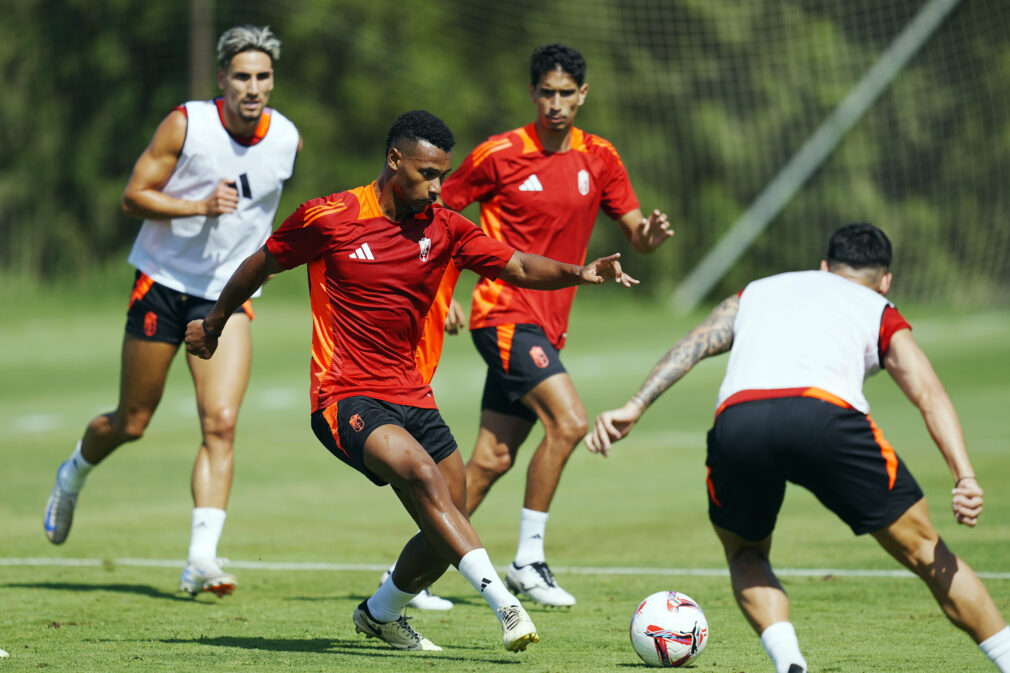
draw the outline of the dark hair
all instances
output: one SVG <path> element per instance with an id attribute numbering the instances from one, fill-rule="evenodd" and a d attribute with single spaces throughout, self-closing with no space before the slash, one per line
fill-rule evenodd
<path id="1" fill-rule="evenodd" d="M 552 44 L 537 47 L 531 56 L 530 65 L 530 81 L 533 86 L 537 86 L 542 75 L 546 72 L 553 70 L 558 66 L 573 78 L 578 86 L 582 86 L 585 79 L 586 63 L 582 55 L 577 50 L 562 44 Z"/>
<path id="2" fill-rule="evenodd" d="M 868 223 L 860 222 L 845 225 L 835 232 L 830 239 L 826 258 L 829 264 L 842 263 L 854 269 L 875 268 L 888 269 L 892 260 L 892 248 L 888 237 L 879 229 Z"/>
<path id="3" fill-rule="evenodd" d="M 444 151 L 449 152 L 455 144 L 455 137 L 447 125 L 440 119 L 428 111 L 422 110 L 415 110 L 401 114 L 392 124 L 387 135 L 386 154 L 394 146 L 398 145 L 402 140 L 407 140 L 413 143 L 420 141 L 426 141 Z"/>

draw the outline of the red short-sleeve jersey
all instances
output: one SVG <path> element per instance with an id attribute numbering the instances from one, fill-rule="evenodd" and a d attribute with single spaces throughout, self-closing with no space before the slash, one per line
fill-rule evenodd
<path id="1" fill-rule="evenodd" d="M 520 250 L 575 264 L 584 263 L 590 236 L 599 210 L 616 219 L 640 207 L 626 170 L 614 146 L 600 137 L 572 128 L 572 149 L 561 153 L 545 151 L 537 136 L 534 123 L 490 138 L 472 151 L 444 184 L 441 196 L 447 206 L 458 211 L 477 200 L 481 205 L 481 225 L 485 233 Z M 570 310 L 576 291 L 575 287 L 549 292 L 521 289 L 504 282 L 481 279 L 474 290 L 470 329 L 513 323 L 532 323 L 542 327 L 550 340 L 559 348 L 564 344 Z"/>
<path id="2" fill-rule="evenodd" d="M 434 206 L 404 222 L 396 222 L 381 215 L 374 184 L 311 200 L 301 205 L 267 240 L 267 249 L 285 269 L 307 263 L 313 319 L 313 335 L 310 392 L 313 411 L 323 409 L 344 398 L 359 395 L 422 408 L 436 408 L 430 388 L 414 362 L 423 322 L 451 260 L 459 268 L 467 268 L 492 279 L 506 266 L 515 249 L 484 235 L 475 225 L 450 209 Z"/>

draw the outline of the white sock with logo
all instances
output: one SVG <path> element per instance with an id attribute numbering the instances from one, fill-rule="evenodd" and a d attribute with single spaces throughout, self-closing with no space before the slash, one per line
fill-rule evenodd
<path id="1" fill-rule="evenodd" d="M 1010 673 L 1010 625 L 994 635 L 981 642 L 978 646 L 983 653 L 992 660 L 1001 673 Z"/>
<path id="2" fill-rule="evenodd" d="M 375 620 L 382 622 L 388 622 L 396 620 L 412 598 L 416 595 L 404 592 L 396 586 L 391 573 L 377 590 L 367 601 L 368 611 Z"/>
<path id="3" fill-rule="evenodd" d="M 503 607 L 509 606 L 520 605 L 518 599 L 510 593 L 496 572 L 484 548 L 476 548 L 467 553 L 459 562 L 458 569 L 461 575 L 469 581 L 496 613 Z"/>
<path id="4" fill-rule="evenodd" d="M 789 621 L 775 623 L 763 631 L 760 637 L 762 645 L 772 660 L 775 667 L 776 673 L 788 673 L 791 665 L 796 664 L 803 667 L 803 673 L 807 672 L 807 665 L 800 651 L 794 627 Z"/>
<path id="5" fill-rule="evenodd" d="M 521 514 L 518 545 L 514 561 L 515 566 L 520 567 L 532 563 L 545 561 L 544 543 L 545 527 L 550 513 L 522 508 Z"/>
<path id="6" fill-rule="evenodd" d="M 95 465 L 84 459 L 81 453 L 81 441 L 78 442 L 70 457 L 66 462 L 62 464 L 58 472 L 58 478 L 61 488 L 66 491 L 73 493 L 79 492 L 82 488 L 88 475 Z"/>
<path id="7" fill-rule="evenodd" d="M 191 540 L 188 555 L 189 562 L 208 560 L 213 560 L 217 558 L 217 546 L 222 533 L 226 515 L 225 510 L 216 508 L 202 507 L 195 507 L 192 512 Z"/>

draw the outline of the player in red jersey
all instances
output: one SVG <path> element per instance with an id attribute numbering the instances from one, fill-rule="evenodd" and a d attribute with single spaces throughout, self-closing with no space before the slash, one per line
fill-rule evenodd
<path id="1" fill-rule="evenodd" d="M 481 226 L 489 236 L 525 250 L 578 265 L 584 261 L 591 232 L 600 209 L 614 219 L 637 252 L 650 252 L 672 235 L 666 215 L 657 210 L 644 217 L 621 159 L 611 143 L 574 126 L 575 116 L 586 99 L 585 62 L 577 50 L 556 43 L 535 49 L 530 62 L 530 97 L 537 110 L 536 122 L 493 137 L 477 147 L 445 183 L 441 200 L 456 211 L 477 200 L 481 205 Z M 575 288 L 551 293 L 528 291 L 501 279 L 481 279 L 475 289 L 470 322 L 471 336 L 488 365 L 477 442 L 467 466 L 467 506 L 470 514 L 480 505 L 492 484 L 512 467 L 517 452 L 538 419 L 546 431 L 529 464 L 516 556 L 506 575 L 510 587 L 539 603 L 562 606 L 575 604 L 575 599 L 557 584 L 545 561 L 544 539 L 548 510 L 567 460 L 587 430 L 586 410 L 558 356 L 565 340 Z"/>
<path id="2" fill-rule="evenodd" d="M 426 111 L 401 114 L 388 133 L 384 168 L 374 183 L 304 203 L 274 232 L 262 249 L 247 258 L 229 281 L 204 321 L 190 322 L 186 344 L 192 354 L 209 359 L 229 315 L 271 275 L 306 263 L 308 271 L 314 330 L 310 389 L 313 431 L 330 452 L 380 486 L 389 483 L 422 531 L 406 544 L 390 577 L 353 612 L 356 631 L 381 639 L 397 649 L 440 650 L 412 629 L 400 612 L 410 599 L 444 573 L 449 564 L 455 565 L 495 611 L 502 625 L 505 648 L 520 651 L 539 639 L 532 621 L 498 576 L 465 513 L 465 469 L 455 441 L 438 412 L 430 387 L 414 362 L 422 327 L 451 259 L 456 268 L 468 268 L 488 278 L 501 277 L 518 286 L 549 290 L 613 279 L 627 286 L 638 282 L 622 273 L 616 254 L 581 267 L 522 252 L 489 237 L 462 216 L 435 203 L 451 164 L 452 133 L 441 120 Z"/>
<path id="3" fill-rule="evenodd" d="M 1003 673 L 1010 671 L 1010 631 L 976 572 L 949 550 L 931 523 L 923 492 L 872 419 L 861 388 L 865 377 L 884 367 L 921 413 L 955 480 L 951 507 L 958 523 L 975 527 L 983 505 L 983 493 L 970 463 L 959 419 L 943 386 L 904 319 L 884 297 L 890 287 L 891 245 L 884 233 L 867 223 L 843 226 L 833 236 L 820 270 L 781 274 L 753 282 L 741 293 L 726 300 L 663 357 L 636 394 L 621 408 L 600 414 L 587 441 L 590 450 L 606 453 L 613 442 L 625 437 L 651 403 L 703 358 L 732 350 L 717 404 L 716 421 L 708 436 L 709 516 L 724 547 L 736 600 L 780 673 L 806 673 L 807 667 L 789 617 L 789 602 L 769 563 L 772 534 L 787 480 L 810 490 L 858 534 L 869 533 L 897 560 L 925 581 L 950 622 L 967 632 Z"/>

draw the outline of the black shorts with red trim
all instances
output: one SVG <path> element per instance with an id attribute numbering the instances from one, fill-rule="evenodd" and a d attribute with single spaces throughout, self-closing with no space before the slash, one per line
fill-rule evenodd
<path id="1" fill-rule="evenodd" d="M 340 400 L 327 408 L 314 412 L 311 417 L 311 426 L 319 441 L 336 457 L 368 478 L 379 487 L 389 483 L 365 467 L 363 456 L 365 442 L 376 429 L 385 425 L 394 425 L 403 428 L 421 445 L 436 464 L 453 453 L 457 448 L 456 441 L 437 409 L 429 409 L 397 404 L 363 396 L 355 396 Z"/>
<path id="2" fill-rule="evenodd" d="M 724 408 L 708 434 L 708 459 L 709 519 L 716 525 L 751 541 L 763 540 L 772 534 L 788 481 L 808 489 L 858 535 L 873 532 L 892 523 L 924 496 L 920 487 L 869 416 L 851 408 L 845 408 L 819 398 L 787 397 L 744 402 Z"/>
<path id="3" fill-rule="evenodd" d="M 182 293 L 159 284 L 138 270 L 136 274 L 127 314 L 126 333 L 142 340 L 164 342 L 180 345 L 183 341 L 188 323 L 193 320 L 205 318 L 215 301 Z M 253 316 L 250 301 L 246 301 L 235 313 L 245 313 L 251 320 Z"/>
<path id="4" fill-rule="evenodd" d="M 519 400 L 542 381 L 553 375 L 566 372 L 557 349 L 552 345 L 541 327 L 534 324 L 509 324 L 471 330 L 471 336 L 476 347 L 488 366 L 481 408 L 524 418 L 532 422 L 537 420 L 536 414 Z"/>

